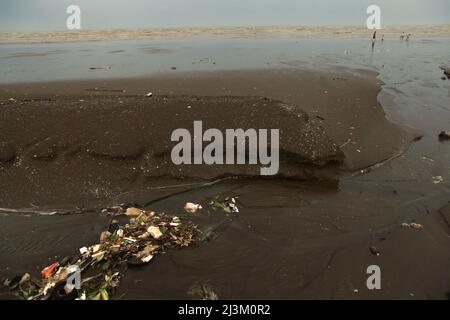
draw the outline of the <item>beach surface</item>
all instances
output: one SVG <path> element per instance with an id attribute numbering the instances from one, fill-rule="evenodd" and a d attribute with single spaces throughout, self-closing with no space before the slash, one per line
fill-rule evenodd
<path id="1" fill-rule="evenodd" d="M 197 40 L 205 56 L 185 47 L 183 40 L 152 43 L 103 43 L 90 53 L 85 64 L 72 63 L 68 52 L 47 53 L 55 48 L 6 46 L 0 63 L 36 67 L 33 82 L 26 82 L 25 68 L 2 72 L 13 81 L 0 87 L 0 221 L 0 275 L 9 277 L 27 272 L 38 275 L 42 268 L 88 244 L 96 244 L 101 231 L 108 227 L 108 218 L 100 214 L 102 208 L 123 203 L 179 215 L 196 223 L 206 237 L 190 249 L 169 251 L 148 265 L 127 270 L 116 297 L 128 299 L 196 299 L 192 288 L 207 283 L 221 299 L 338 299 L 447 299 L 450 291 L 450 252 L 449 179 L 450 143 L 438 141 L 437 134 L 450 124 L 449 81 L 441 79 L 440 65 L 449 63 L 444 41 L 421 39 L 407 43 L 389 42 L 372 50 L 366 40 L 275 40 Z M 174 166 L 170 161 L 170 134 L 175 127 L 192 130 L 193 120 L 203 120 L 206 127 L 223 128 L 280 128 L 280 173 L 270 179 L 258 177 L 259 166 Z M 238 198 L 239 214 L 227 214 L 212 210 L 207 201 L 215 196 Z M 382 270 L 382 290 L 367 290 L 367 266 L 377 264 Z M 129 58 L 130 72 L 120 77 L 124 59 L 116 56 L 136 49 L 145 48 L 142 58 Z M 185 201 L 201 203 L 204 208 L 193 215 L 182 212 Z M 67 60 L 66 72 L 74 78 L 61 79 L 62 72 L 46 67 Z M 402 227 L 402 222 L 422 224 L 421 230 Z M 280 51 L 257 51 L 278 42 Z M 133 71 L 137 67 L 155 72 L 146 75 Z M 89 66 L 105 66 L 111 69 L 90 70 Z M 124 51 L 111 54 L 101 61 L 103 52 Z M 8 291 L 1 291 L 1 298 L 10 298 Z M 80 43 L 76 50 L 84 50 L 85 44 Z M 430 54 L 430 46 L 438 48 Z"/>

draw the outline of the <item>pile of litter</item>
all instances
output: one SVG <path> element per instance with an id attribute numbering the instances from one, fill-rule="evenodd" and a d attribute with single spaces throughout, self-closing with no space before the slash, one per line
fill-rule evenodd
<path id="1" fill-rule="evenodd" d="M 183 222 L 177 217 L 171 217 L 163 213 L 156 213 L 149 210 L 145 211 L 137 208 L 125 208 L 118 206 L 104 210 L 102 212 L 112 217 L 108 229 L 100 234 L 100 243 L 86 247 L 80 248 L 79 253 L 72 257 L 67 257 L 45 268 L 41 273 L 41 279 L 34 279 L 28 274 L 11 279 L 7 279 L 3 282 L 18 296 L 24 299 L 33 300 L 60 299 L 99 300 L 108 300 L 114 293 L 120 282 L 121 276 L 127 267 L 142 265 L 149 262 L 158 254 L 169 248 L 178 248 L 190 246 L 194 241 L 194 235 L 198 228 L 190 222 Z M 120 224 L 118 220 L 120 216 L 125 216 L 126 224 Z"/>
<path id="2" fill-rule="evenodd" d="M 195 213 L 199 210 L 203 209 L 203 208 L 200 204 L 196 204 L 191 202 L 186 202 L 184 206 L 184 210 L 189 213 Z"/>

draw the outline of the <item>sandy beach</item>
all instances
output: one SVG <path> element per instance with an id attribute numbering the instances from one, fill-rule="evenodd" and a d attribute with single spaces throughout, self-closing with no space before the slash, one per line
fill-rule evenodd
<path id="1" fill-rule="evenodd" d="M 64 31 L 58 32 L 0 32 L 0 43 L 42 43 L 65 42 L 91 41 L 114 40 L 156 39 L 194 37 L 202 37 L 209 36 L 227 38 L 264 38 L 281 37 L 338 38 L 353 38 L 364 37 L 368 31 L 366 27 L 354 26 L 256 26 L 252 27 L 213 27 L 179 28 L 141 29 L 93 30 L 87 30 L 71 32 Z M 408 31 L 419 37 L 448 37 L 450 34 L 450 25 L 444 25 L 427 25 L 417 26 L 413 25 L 391 26 L 385 26 L 383 32 L 385 35 L 386 39 L 397 39 L 402 32 Z"/>
<path id="2" fill-rule="evenodd" d="M 98 32 L 73 34 L 0 33 L 0 65 L 4 66 L 0 85 L 0 240 L 0 276 L 11 277 L 28 272 L 35 277 L 48 264 L 75 252 L 82 246 L 98 242 L 98 234 L 108 226 L 109 220 L 100 210 L 120 203 L 180 215 L 196 223 L 204 236 L 192 247 L 182 250 L 170 250 L 148 265 L 127 270 L 115 296 L 124 299 L 198 299 L 191 288 L 207 283 L 221 299 L 449 299 L 450 290 L 450 228 L 449 191 L 450 143 L 438 139 L 439 131 L 450 130 L 450 82 L 439 67 L 448 65 L 448 25 L 413 29 L 415 37 L 408 44 L 397 39 L 401 29 L 386 30 L 386 41 L 372 49 L 362 29 L 260 28 Z M 174 165 L 170 158 L 170 133 L 177 128 L 192 128 L 194 120 L 201 120 L 209 128 L 280 128 L 280 171 L 271 178 L 258 176 L 258 165 Z M 207 201 L 215 196 L 238 197 L 239 214 L 227 214 L 210 209 Z M 366 267 L 375 263 L 383 267 L 383 290 L 370 291 L 366 287 Z M 182 211 L 186 201 L 203 204 L 203 209 L 192 216 Z M 8 289 L 1 289 L 0 299 L 15 298 Z M 422 225 L 420 230 L 401 226 L 410 222 Z M 196 39 L 177 39 L 192 34 Z M 331 35 L 342 39 L 326 40 Z"/>

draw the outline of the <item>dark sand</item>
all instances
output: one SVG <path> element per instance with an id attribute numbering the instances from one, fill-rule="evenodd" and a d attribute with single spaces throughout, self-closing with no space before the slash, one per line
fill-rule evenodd
<path id="1" fill-rule="evenodd" d="M 72 97 L 55 97 L 54 102 L 48 99 L 24 101 L 5 106 L 1 126 L 2 146 L 0 152 L 3 162 L 2 178 L 11 189 L 6 188 L 2 190 L 3 205 L 10 206 L 33 204 L 39 206 L 51 203 L 71 204 L 83 204 L 94 196 L 109 198 L 126 191 L 134 190 L 162 178 L 214 180 L 229 176 L 259 176 L 261 165 L 248 164 L 236 165 L 174 165 L 171 159 L 171 150 L 177 143 L 171 141 L 171 133 L 178 128 L 186 128 L 193 133 L 194 120 L 202 120 L 204 129 L 216 128 L 224 132 L 227 128 L 262 129 L 278 128 L 280 132 L 280 168 L 277 177 L 310 178 L 321 175 L 314 172 L 321 168 L 336 167 L 342 163 L 343 155 L 326 134 L 321 120 L 314 116 L 310 116 L 297 107 L 260 97 L 176 97 L 158 96 L 150 98 L 139 96 L 104 96 L 100 99 L 90 96 Z"/>
<path id="2" fill-rule="evenodd" d="M 190 249 L 169 252 L 145 267 L 128 271 L 120 289 L 125 298 L 189 298 L 188 291 L 196 283 L 208 282 L 222 299 L 245 298 L 445 298 L 449 290 L 449 226 L 445 223 L 446 211 L 432 211 L 413 220 L 426 225 L 426 230 L 418 231 L 400 227 L 400 223 L 412 220 L 406 213 L 412 204 L 395 192 L 383 189 L 372 194 L 350 189 L 340 191 L 341 178 L 374 168 L 401 154 L 420 133 L 398 127 L 387 120 L 377 98 L 380 88 L 374 73 L 358 70 L 337 69 L 326 73 L 285 70 L 191 74 L 148 78 L 3 86 L 0 90 L 2 114 L 1 119 L 0 208 L 21 210 L 0 217 L 0 233 L 3 245 L 0 250 L 0 272 L 10 276 L 29 271 L 36 273 L 43 267 L 56 259 L 74 252 L 83 245 L 96 243 L 107 222 L 95 209 L 118 203 L 131 203 L 179 214 L 185 201 L 205 202 L 213 195 L 239 196 L 241 213 L 232 217 L 206 208 L 193 218 L 210 240 Z M 192 128 L 192 120 L 202 120 L 218 128 L 279 126 L 286 135 L 281 145 L 283 159 L 280 172 L 283 177 L 269 180 L 240 178 L 206 187 L 196 188 L 206 181 L 229 175 L 254 175 L 254 167 L 209 168 L 202 166 L 176 170 L 167 157 L 170 128 Z M 365 288 L 366 266 L 376 263 L 383 264 L 384 290 L 373 292 Z M 55 209 L 77 211 L 81 214 L 38 216 L 30 211 L 51 211 Z M 372 255 L 368 248 L 374 244 L 383 254 L 379 257 Z M 313 134 L 314 140 L 300 139 L 305 132 Z M 146 92 L 153 92 L 154 98 L 145 97 Z M 316 154 L 305 151 L 305 146 Z"/>
<path id="3" fill-rule="evenodd" d="M 284 71 L 202 73 L 150 78 L 88 82 L 75 82 L 5 86 L 0 93 L 2 114 L 0 157 L 3 158 L 1 176 L 7 182 L 1 192 L 2 207 L 26 208 L 30 205 L 76 207 L 103 199 L 107 201 L 124 192 L 139 190 L 164 178 L 192 178 L 212 180 L 228 176 L 259 176 L 260 165 L 173 165 L 169 155 L 175 143 L 170 141 L 171 132 L 177 128 L 185 128 L 193 132 L 193 120 L 203 120 L 204 129 L 217 128 L 223 131 L 228 128 L 280 128 L 280 166 L 279 177 L 294 178 L 320 178 L 337 179 L 336 170 L 352 171 L 368 168 L 398 155 L 415 136 L 388 122 L 376 98 L 380 88 L 373 73 L 364 71 L 336 70 L 331 73 Z M 153 98 L 144 95 L 150 91 L 154 91 Z M 18 101 L 14 102 L 6 100 L 12 96 Z"/>

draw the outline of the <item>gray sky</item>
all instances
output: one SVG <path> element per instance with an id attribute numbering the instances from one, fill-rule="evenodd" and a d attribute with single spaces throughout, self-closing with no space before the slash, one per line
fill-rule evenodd
<path id="1" fill-rule="evenodd" d="M 376 4 L 380 6 L 382 25 L 415 24 L 433 24 L 450 23 L 450 0 L 0 0 L 0 31 L 46 31 L 65 30 L 66 8 L 71 4 L 80 5 L 82 13 L 82 29 L 148 28 L 175 27 L 273 25 L 358 25 L 365 26 L 367 5 Z"/>

